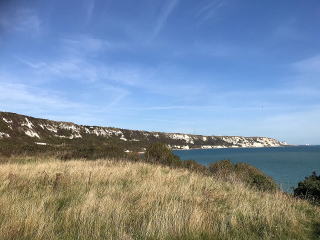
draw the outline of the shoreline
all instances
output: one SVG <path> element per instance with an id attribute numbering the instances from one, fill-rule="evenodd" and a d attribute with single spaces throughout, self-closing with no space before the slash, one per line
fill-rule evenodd
<path id="1" fill-rule="evenodd" d="M 308 147 L 317 146 L 319 145 L 288 145 L 285 145 L 281 146 L 272 146 L 254 147 L 228 147 L 210 148 L 197 148 L 181 149 L 177 149 L 175 148 L 170 150 L 175 151 L 181 151 L 198 150 L 209 150 L 226 149 L 250 149 L 267 148 L 273 148 L 290 147 L 297 147 L 304 146 Z"/>

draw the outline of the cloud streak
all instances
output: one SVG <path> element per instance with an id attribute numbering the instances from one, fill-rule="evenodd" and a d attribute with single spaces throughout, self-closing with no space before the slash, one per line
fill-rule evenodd
<path id="1" fill-rule="evenodd" d="M 95 9 L 95 0 L 86 0 L 86 4 L 87 3 L 85 6 L 86 14 L 86 22 L 87 24 L 90 23 L 91 19 Z"/>
<path id="2" fill-rule="evenodd" d="M 162 10 L 160 15 L 157 20 L 151 37 L 151 40 L 157 37 L 166 24 L 168 20 L 168 19 L 174 10 L 177 6 L 179 2 L 179 0 L 169 0 L 165 5 Z"/>
<path id="3" fill-rule="evenodd" d="M 21 63 L 31 68 L 36 69 L 40 69 L 46 66 L 46 63 L 42 62 L 34 62 L 24 58 L 17 56 L 14 57 Z"/>
<path id="4" fill-rule="evenodd" d="M 46 109 L 54 109 L 59 111 L 83 108 L 85 105 L 69 101 L 64 99 L 56 93 L 52 91 L 45 91 L 39 88 L 27 86 L 26 84 L 8 83 L 8 78 L 0 77 L 0 97 L 1 105 L 3 104 L 2 108 L 14 109 L 25 110 L 23 111 L 30 110 L 40 112 Z"/>
<path id="5" fill-rule="evenodd" d="M 32 82 L 25 79 L 23 80 L 29 84 L 17 83 L 16 77 L 0 73 L 0 107 L 1 111 L 24 113 L 29 115 L 49 118 L 54 120 L 58 120 L 80 122 L 84 124 L 88 124 L 98 119 L 105 120 L 104 115 L 106 112 L 110 113 L 117 110 L 117 106 L 129 93 L 129 91 L 106 84 L 101 84 L 89 87 L 95 92 L 94 100 L 93 98 L 85 92 L 78 92 L 80 97 L 72 96 L 71 98 L 69 93 L 45 89 L 41 87 L 32 86 Z M 100 102 L 95 102 L 96 96 L 99 96 Z M 85 98 L 81 98 L 81 95 L 87 95 Z"/>
<path id="6" fill-rule="evenodd" d="M 293 76 L 287 81 L 289 81 L 296 86 L 295 87 L 299 89 L 302 93 L 303 90 L 309 90 L 307 89 L 311 90 L 306 92 L 309 94 L 313 92 L 318 93 L 319 93 L 320 89 L 320 83 L 319 79 L 320 71 L 320 55 L 314 55 L 316 56 L 309 57 L 293 63 L 289 65 L 289 69 L 293 72 Z M 305 95 L 308 96 L 310 95 Z"/>
<path id="7" fill-rule="evenodd" d="M 78 54 L 85 55 L 83 54 L 102 52 L 106 50 L 111 47 L 110 43 L 108 41 L 93 37 L 85 35 L 77 35 L 79 36 L 74 36 L 69 38 L 65 38 L 61 39 L 62 48 L 65 53 L 68 54 Z"/>
<path id="8" fill-rule="evenodd" d="M 31 9 L 23 8 L 21 8 L 16 10 L 12 13 L 7 13 L 3 14 L 0 18 L 0 27 L 6 31 L 9 32 L 15 32 L 26 33 L 30 34 L 35 35 L 39 34 L 41 31 L 41 21 L 39 17 L 35 11 Z"/>
<path id="9" fill-rule="evenodd" d="M 214 17 L 219 9 L 223 7 L 225 4 L 225 0 L 213 0 L 208 3 L 200 8 L 196 14 L 196 17 L 200 19 L 200 23 L 203 23 Z"/>
<path id="10" fill-rule="evenodd" d="M 148 77 L 149 75 L 145 69 L 142 73 L 140 69 L 130 65 L 124 64 L 103 64 L 99 61 L 95 61 L 98 57 L 111 48 L 110 44 L 107 41 L 89 36 L 82 35 L 80 36 L 61 39 L 57 52 L 60 52 L 59 56 L 54 58 L 46 57 L 48 59 L 43 59 L 39 61 L 30 59 L 26 57 L 16 56 L 15 57 L 18 61 L 29 68 L 38 76 L 48 80 L 57 78 L 80 81 L 81 82 L 111 82 L 131 86 L 136 86 L 142 76 Z"/>
<path id="11" fill-rule="evenodd" d="M 153 94 L 159 97 L 166 97 L 175 100 L 175 104 L 161 103 L 160 106 L 145 106 L 145 110 L 177 110 L 181 109 L 190 110 L 212 111 L 223 108 L 234 110 L 240 109 L 242 110 L 259 111 L 263 105 L 265 111 L 272 107 L 279 110 L 283 109 L 287 111 L 292 108 L 299 108 L 304 105 L 307 100 L 309 104 L 316 99 L 319 99 L 320 90 L 316 88 L 310 88 L 305 85 L 301 86 L 291 85 L 283 86 L 276 89 L 248 90 L 231 91 L 226 89 L 216 89 L 203 83 L 199 84 L 191 81 L 193 77 L 185 73 L 178 72 L 173 68 L 166 66 L 155 68 L 147 68 L 139 65 L 119 63 L 107 63 L 103 64 L 91 60 L 87 55 L 93 53 L 100 53 L 104 48 L 102 40 L 88 37 L 83 41 L 70 39 L 62 41 L 64 50 L 69 54 L 62 53 L 59 59 L 36 62 L 23 58 L 18 58 L 20 62 L 31 68 L 39 79 L 43 78 L 48 81 L 71 81 L 75 83 L 90 84 L 104 84 L 114 89 L 118 88 L 121 92 L 115 90 L 114 99 L 110 101 L 115 105 L 126 99 L 132 91 L 143 91 L 148 94 Z M 295 68 L 305 71 L 310 64 L 316 69 L 318 58 L 314 58 L 294 64 Z M 298 102 L 294 105 L 288 105 L 287 100 L 292 98 L 303 102 Z M 177 78 L 184 78 L 184 84 L 178 84 L 175 82 Z M 205 106 L 195 104 L 204 101 L 208 104 Z M 185 105 L 185 103 L 192 103 L 196 106 Z M 243 99 L 240 105 L 238 99 Z M 276 103 L 278 107 L 272 106 Z M 94 44 L 87 44 L 92 41 Z M 217 105 L 210 105 L 217 102 Z M 217 80 L 211 79 L 212 82 Z"/>
<path id="12" fill-rule="evenodd" d="M 320 73 L 320 55 L 318 55 L 293 63 L 292 66 L 294 69 L 301 73 Z"/>

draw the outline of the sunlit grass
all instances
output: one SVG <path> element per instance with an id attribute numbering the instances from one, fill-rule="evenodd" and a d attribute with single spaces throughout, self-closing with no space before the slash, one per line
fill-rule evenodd
<path id="1" fill-rule="evenodd" d="M 117 162 L 104 160 L 98 161 L 75 161 L 63 162 L 52 159 L 28 161 L 24 164 L 10 163 L 0 165 L 0 239 L 32 239 L 36 240 L 59 239 L 317 239 L 317 231 L 320 221 L 320 209 L 306 202 L 281 193 L 263 193 L 249 189 L 239 182 L 227 183 L 210 177 L 184 170 L 143 163 Z"/>

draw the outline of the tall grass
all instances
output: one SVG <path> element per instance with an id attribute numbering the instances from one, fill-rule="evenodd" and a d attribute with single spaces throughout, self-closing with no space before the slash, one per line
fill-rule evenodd
<path id="1" fill-rule="evenodd" d="M 320 209 L 305 202 L 279 192 L 271 193 L 255 191 L 235 181 L 234 183 L 226 182 L 182 169 L 171 169 L 167 167 L 142 163 L 104 161 L 75 161 L 63 162 L 48 158 L 45 162 L 29 161 L 25 164 L 7 163 L 0 165 L 0 239 L 8 240 L 13 239 L 47 240 L 60 239 L 66 240 L 73 239 L 227 239 L 317 239 L 317 232 L 320 222 Z"/>

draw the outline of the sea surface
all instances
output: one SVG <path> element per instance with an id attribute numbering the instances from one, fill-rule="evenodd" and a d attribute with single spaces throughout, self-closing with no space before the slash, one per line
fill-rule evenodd
<path id="1" fill-rule="evenodd" d="M 310 175 L 314 170 L 320 175 L 320 146 L 291 146 L 289 147 L 257 148 L 239 148 L 217 149 L 206 149 L 184 150 L 176 150 L 173 152 L 184 160 L 192 159 L 204 165 L 221 160 L 228 159 L 235 163 L 240 162 L 244 162 L 254 166 L 273 178 L 285 192 L 292 192 L 294 187 L 296 187 L 299 181 L 303 180 L 305 177 Z"/>

